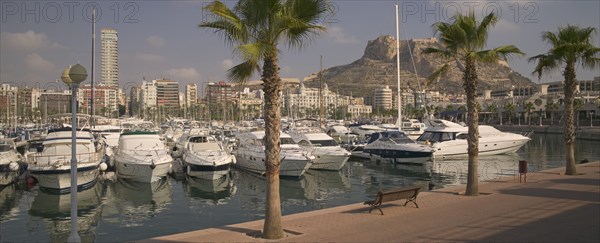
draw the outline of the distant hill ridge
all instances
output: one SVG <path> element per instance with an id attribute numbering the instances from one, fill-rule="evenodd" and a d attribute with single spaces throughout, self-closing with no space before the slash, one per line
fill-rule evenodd
<path id="1" fill-rule="evenodd" d="M 366 96 L 372 95 L 374 89 L 387 85 L 393 90 L 396 90 L 397 84 L 396 61 L 396 45 L 395 38 L 389 35 L 385 35 L 369 41 L 361 58 L 349 64 L 323 69 L 323 80 L 327 83 L 330 90 L 339 91 L 341 95 Z M 443 60 L 432 55 L 421 55 L 421 50 L 428 47 L 440 48 L 441 47 L 435 38 L 400 40 L 401 88 L 405 89 L 439 91 L 446 93 L 463 93 L 462 82 L 462 74 L 456 63 L 446 75 L 426 86 L 426 79 L 429 75 L 443 64 Z M 495 87 L 526 86 L 535 85 L 530 80 L 513 71 L 506 61 L 502 60 L 496 63 L 476 65 L 480 81 L 479 90 L 491 89 Z M 314 74 L 304 81 L 307 87 L 317 87 L 319 82 L 318 75 Z"/>

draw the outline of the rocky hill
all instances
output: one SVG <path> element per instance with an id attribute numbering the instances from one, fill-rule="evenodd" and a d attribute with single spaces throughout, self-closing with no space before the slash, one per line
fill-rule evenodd
<path id="1" fill-rule="evenodd" d="M 392 90 L 396 90 L 397 84 L 396 61 L 396 44 L 394 36 L 380 36 L 374 40 L 369 41 L 361 58 L 349 64 L 333 67 L 323 70 L 322 77 L 331 90 L 338 90 L 342 95 L 369 96 L 375 88 L 388 85 Z M 462 73 L 455 63 L 451 69 L 446 75 L 428 84 L 425 79 L 434 71 L 443 65 L 443 60 L 434 56 L 421 54 L 421 50 L 427 47 L 441 48 L 435 38 L 428 39 L 422 39 L 400 40 L 400 47 L 401 85 L 402 89 L 409 88 L 413 90 L 429 90 L 447 92 L 463 92 L 462 83 Z M 478 64 L 477 68 L 480 81 L 479 85 L 480 90 L 491 89 L 495 87 L 525 86 L 535 84 L 528 79 L 513 71 L 504 60 L 497 63 L 485 64 Z M 318 87 L 318 74 L 313 74 L 304 81 L 307 87 Z"/>

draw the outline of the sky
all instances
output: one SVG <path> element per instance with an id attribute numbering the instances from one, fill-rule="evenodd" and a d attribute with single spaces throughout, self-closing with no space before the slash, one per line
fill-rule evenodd
<path id="1" fill-rule="evenodd" d="M 210 30 L 197 27 L 209 17 L 202 9 L 210 1 L 171 1 L 161 0 L 139 1 L 42 1 L 0 0 L 0 83 L 49 89 L 65 87 L 59 79 L 63 69 L 71 64 L 79 63 L 86 67 L 91 77 L 92 55 L 92 8 L 96 8 L 99 14 L 96 24 L 96 48 L 95 83 L 100 83 L 100 28 L 114 28 L 118 31 L 119 45 L 119 74 L 120 86 L 125 90 L 146 80 L 165 78 L 180 82 L 180 88 L 189 83 L 199 84 L 223 80 L 227 81 L 226 70 L 240 62 L 221 38 Z M 540 37 L 543 31 L 557 31 L 559 27 L 568 24 L 596 28 L 600 33 L 600 1 L 595 0 L 527 1 L 399 1 L 400 39 L 431 38 L 434 34 L 431 28 L 432 24 L 440 21 L 449 22 L 456 11 L 465 14 L 472 10 L 480 20 L 492 10 L 501 17 L 499 22 L 491 29 L 487 48 L 493 48 L 501 45 L 514 44 L 527 54 L 523 57 L 510 59 L 509 63 L 513 69 L 536 82 L 558 81 L 562 79 L 560 72 L 547 73 L 541 80 L 531 74 L 535 64 L 527 62 L 527 58 L 548 51 L 549 47 Z M 351 63 L 362 56 L 368 41 L 383 35 L 396 35 L 395 1 L 338 0 L 331 2 L 335 5 L 334 13 L 327 16 L 324 22 L 327 31 L 302 50 L 287 50 L 283 45 L 280 59 L 281 77 L 301 79 L 320 70 L 320 56 L 325 68 Z M 578 66 L 577 78 L 582 80 L 600 76 L 600 70 L 584 70 Z M 593 42 L 600 47 L 600 36 L 598 32 Z M 236 1 L 223 1 L 231 7 Z M 89 77 L 84 83 L 91 82 Z"/>

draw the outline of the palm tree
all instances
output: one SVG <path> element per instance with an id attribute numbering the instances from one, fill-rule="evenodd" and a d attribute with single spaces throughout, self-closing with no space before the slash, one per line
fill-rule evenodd
<path id="1" fill-rule="evenodd" d="M 510 103 L 506 103 L 503 108 L 506 113 L 507 111 L 508 119 L 508 123 L 511 124 L 512 124 L 512 113 L 514 113 L 516 108 L 514 104 Z"/>
<path id="2" fill-rule="evenodd" d="M 491 103 L 493 104 L 488 105 L 486 109 L 490 113 L 492 117 L 491 116 L 492 121 L 494 118 L 494 114 L 497 113 L 498 109 L 499 108 L 495 105 L 497 104 Z"/>
<path id="3" fill-rule="evenodd" d="M 512 45 L 503 46 L 488 50 L 483 50 L 486 45 L 489 30 L 499 19 L 492 13 L 483 18 L 482 22 L 477 22 L 474 11 L 467 15 L 457 14 L 453 17 L 453 23 L 448 23 L 440 22 L 436 23 L 432 26 L 437 33 L 442 47 L 438 49 L 429 47 L 423 50 L 423 54 L 435 54 L 447 60 L 445 64 L 428 78 L 429 82 L 435 80 L 449 70 L 451 63 L 456 63 L 463 73 L 463 84 L 466 92 L 468 136 L 468 175 L 466 193 L 464 194 L 474 196 L 479 194 L 477 169 L 478 165 L 478 139 L 479 135 L 478 124 L 477 100 L 476 99 L 477 93 L 478 79 L 476 67 L 477 62 L 496 62 L 501 58 L 506 59 L 511 54 L 523 54 L 519 49 Z"/>
<path id="4" fill-rule="evenodd" d="M 281 219 L 281 209 L 279 193 L 280 141 L 280 113 L 282 84 L 279 74 L 279 64 L 280 44 L 293 48 L 299 49 L 326 30 L 321 24 L 327 14 L 331 14 L 331 4 L 324 0 L 241 0 L 231 9 L 219 1 L 214 1 L 203 8 L 214 15 L 214 20 L 201 23 L 199 27 L 212 29 L 224 39 L 226 43 L 232 46 L 235 54 L 240 57 L 243 62 L 228 70 L 228 77 L 235 82 L 242 83 L 250 78 L 256 72 L 261 72 L 261 78 L 265 95 L 264 102 L 265 136 L 266 160 L 267 200 L 265 220 L 263 228 L 263 238 L 278 239 L 284 237 Z"/>
<path id="5" fill-rule="evenodd" d="M 551 116 L 551 125 L 553 125 L 554 112 L 558 109 L 558 104 L 551 101 L 550 102 L 546 104 L 546 111 L 549 111 Z"/>
<path id="6" fill-rule="evenodd" d="M 543 73 L 564 67 L 563 75 L 564 77 L 564 97 L 565 103 L 563 117 L 565 119 L 564 126 L 564 131 L 566 150 L 566 175 L 577 175 L 574 156 L 575 148 L 574 111 L 574 93 L 576 86 L 576 69 L 579 64 L 585 69 L 595 69 L 600 67 L 600 59 L 598 56 L 600 52 L 600 48 L 594 46 L 592 38 L 596 31 L 594 27 L 582 28 L 568 24 L 566 27 L 560 27 L 557 32 L 552 32 L 548 31 L 542 33 L 542 39 L 550 44 L 551 48 L 547 53 L 538 55 L 530 58 L 530 62 L 538 62 L 533 72 L 541 79 Z"/>
<path id="7" fill-rule="evenodd" d="M 529 125 L 531 125 L 531 111 L 535 109 L 534 104 L 530 102 L 527 102 L 524 107 L 525 110 L 527 114 L 528 124 Z"/>

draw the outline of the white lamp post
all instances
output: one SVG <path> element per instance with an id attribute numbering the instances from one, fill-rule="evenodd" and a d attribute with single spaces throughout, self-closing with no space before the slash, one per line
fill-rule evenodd
<path id="1" fill-rule="evenodd" d="M 68 238 L 68 242 L 81 242 L 81 238 L 78 234 L 77 223 L 77 178 L 76 141 L 77 117 L 77 105 L 76 101 L 78 85 L 87 78 L 87 71 L 82 65 L 77 64 L 64 69 L 61 78 L 66 85 L 71 87 L 71 108 L 72 118 L 71 122 L 72 130 L 72 143 L 71 166 L 70 175 L 71 173 L 71 186 L 70 190 L 71 200 L 71 232 Z"/>

